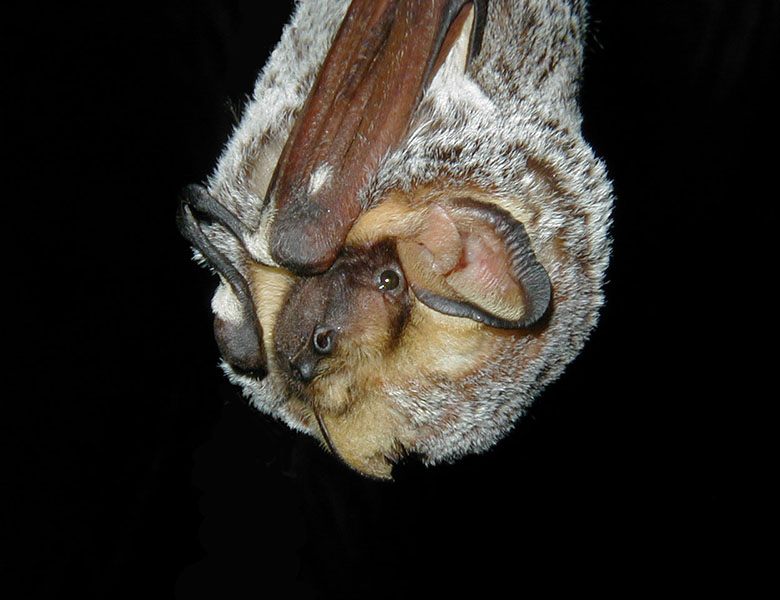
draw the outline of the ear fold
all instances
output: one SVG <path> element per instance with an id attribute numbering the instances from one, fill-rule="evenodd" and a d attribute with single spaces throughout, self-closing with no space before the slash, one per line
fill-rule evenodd
<path id="1" fill-rule="evenodd" d="M 220 275 L 222 280 L 212 303 L 215 314 L 214 327 L 215 338 L 221 355 L 231 367 L 262 377 L 266 372 L 266 358 L 263 343 L 263 331 L 258 319 L 248 283 L 233 263 L 214 246 L 202 229 L 200 219 L 220 223 L 237 238 L 241 249 L 240 236 L 244 233 L 242 223 L 214 199 L 201 185 L 189 185 L 182 191 L 180 208 L 177 217 L 177 224 L 182 234 Z"/>
<path id="2" fill-rule="evenodd" d="M 412 236 L 398 240 L 398 253 L 408 280 L 416 296 L 429 307 L 446 314 L 470 318 L 494 327 L 509 329 L 527 328 L 541 319 L 547 311 L 551 300 L 551 284 L 545 269 L 538 263 L 523 225 L 502 208 L 466 198 L 428 205 L 420 226 Z"/>

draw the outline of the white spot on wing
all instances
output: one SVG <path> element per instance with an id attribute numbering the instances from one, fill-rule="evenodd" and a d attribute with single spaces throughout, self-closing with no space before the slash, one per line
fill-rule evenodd
<path id="1" fill-rule="evenodd" d="M 332 167 L 326 163 L 322 163 L 311 175 L 308 188 L 309 195 L 314 195 L 324 187 L 330 185 L 333 173 Z"/>

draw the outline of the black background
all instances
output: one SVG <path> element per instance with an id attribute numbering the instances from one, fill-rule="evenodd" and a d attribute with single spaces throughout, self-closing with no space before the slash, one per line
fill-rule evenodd
<path id="1" fill-rule="evenodd" d="M 508 438 L 488 453 L 439 468 L 402 465 L 393 484 L 363 480 L 323 453 L 315 443 L 252 411 L 218 370 L 209 305 L 215 279 L 195 264 L 174 223 L 177 190 L 208 175 L 289 13 L 288 3 L 159 1 L 152 7 L 112 2 L 88 9 L 34 7 L 10 15 L 6 24 L 5 246 L 8 343 L 3 425 L 3 572 L 24 586 L 23 597 L 57 598 L 74 591 L 81 597 L 280 598 L 417 597 L 475 591 L 482 597 L 528 592 L 533 586 L 594 592 L 689 591 L 746 583 L 736 565 L 749 546 L 733 541 L 748 529 L 735 497 L 745 392 L 733 381 L 755 362 L 743 337 L 763 296 L 739 267 L 752 260 L 734 233 L 765 236 L 771 229 L 756 216 L 771 197 L 772 149 L 770 89 L 778 83 L 779 3 L 709 1 L 594 2 L 582 95 L 585 134 L 608 166 L 615 185 L 614 252 L 601 322 L 584 351 Z"/>

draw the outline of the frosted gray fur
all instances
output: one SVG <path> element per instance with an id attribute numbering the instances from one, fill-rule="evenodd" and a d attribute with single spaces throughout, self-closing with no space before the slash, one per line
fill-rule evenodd
<path id="1" fill-rule="evenodd" d="M 423 433 L 415 450 L 429 464 L 484 450 L 505 435 L 537 395 L 578 354 L 596 322 L 603 301 L 602 286 L 610 250 L 608 232 L 613 193 L 604 168 L 582 136 L 577 94 L 586 34 L 586 4 L 559 0 L 492 0 L 490 4 L 481 52 L 465 74 L 440 72 L 416 113 L 407 141 L 385 158 L 374 180 L 362 191 L 361 204 L 368 207 L 380 201 L 387 190 L 406 189 L 427 182 L 450 180 L 454 186 L 464 179 L 495 191 L 496 202 L 524 222 L 529 237 L 552 281 L 556 302 L 548 327 L 548 342 L 540 354 L 519 370 L 498 360 L 485 364 L 482 371 L 460 381 L 418 381 L 387 392 Z M 299 2 L 291 20 L 257 82 L 252 99 L 208 182 L 209 191 L 256 233 L 244 242 L 256 262 L 273 265 L 265 240 L 274 206 L 263 206 L 265 186 L 297 112 L 304 100 L 349 3 L 345 0 L 306 0 Z M 301 430 L 306 429 L 285 411 L 283 385 L 272 370 L 262 382 L 235 374 L 228 365 L 222 365 L 230 379 L 241 386 L 255 407 Z M 246 252 L 216 224 L 208 230 L 213 242 L 242 269 Z M 570 260 L 556 261 L 547 248 L 555 236 L 562 240 Z M 479 396 L 462 402 L 464 388 L 478 384 Z"/>

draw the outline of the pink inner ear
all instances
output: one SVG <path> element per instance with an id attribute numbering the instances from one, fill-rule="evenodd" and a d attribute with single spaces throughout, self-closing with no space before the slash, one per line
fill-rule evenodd
<path id="1" fill-rule="evenodd" d="M 492 294 L 504 295 L 517 292 L 518 286 L 510 274 L 510 264 L 506 252 L 505 246 L 493 235 L 484 231 L 474 230 L 465 235 L 464 245 L 465 245 L 464 259 L 457 274 L 460 281 L 469 281 L 469 287 L 480 289 Z"/>
<path id="2" fill-rule="evenodd" d="M 504 243 L 490 230 L 474 222 L 469 227 L 466 220 L 459 227 L 448 211 L 438 204 L 431 204 L 427 212 L 425 226 L 418 234 L 416 240 L 424 246 L 431 254 L 431 268 L 433 272 L 444 277 L 454 288 L 467 296 L 483 294 L 500 297 L 518 293 L 518 284 L 510 275 L 511 268 Z"/>
<path id="3" fill-rule="evenodd" d="M 424 208 L 409 237 L 399 237 L 397 244 L 398 255 L 412 289 L 422 303 L 443 314 L 468 318 L 487 325 L 507 329 L 522 329 L 530 326 L 540 319 L 548 308 L 551 300 L 551 286 L 545 270 L 536 260 L 522 224 L 500 208 L 468 198 L 456 198 L 451 205 L 432 203 Z"/>
<path id="4" fill-rule="evenodd" d="M 432 270 L 439 275 L 447 275 L 460 265 L 463 254 L 463 245 L 461 236 L 455 223 L 446 211 L 438 205 L 432 204 L 427 213 L 425 226 L 421 232 L 417 235 L 416 240 L 423 245 L 433 256 Z"/>

